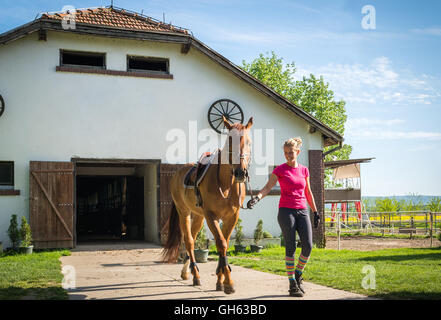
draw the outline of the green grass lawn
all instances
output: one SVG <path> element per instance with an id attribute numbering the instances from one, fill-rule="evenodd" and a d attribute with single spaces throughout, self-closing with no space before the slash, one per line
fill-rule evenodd
<path id="1" fill-rule="evenodd" d="M 389 249 L 374 251 L 336 250 L 314 248 L 304 273 L 304 279 L 317 284 L 385 299 L 441 299 L 441 247 L 436 248 L 417 248 Z M 266 248 L 260 253 L 247 253 L 237 254 L 230 252 L 229 262 L 232 264 L 285 276 L 286 272 L 284 260 L 285 254 L 285 247 Z M 375 273 L 375 289 L 364 289 L 361 282 L 368 274 L 362 273 L 363 267 L 368 265 L 372 266 Z M 300 251 L 299 247 L 296 252 L 296 262 Z"/>
<path id="2" fill-rule="evenodd" d="M 70 255 L 69 250 L 53 250 L 51 251 L 45 251 L 35 252 L 31 255 L 6 253 L 0 254 L 0 300 L 9 299 L 7 300 L 28 299 L 68 299 L 67 292 L 61 286 L 63 276 L 61 272 L 61 263 L 58 259 L 64 255 Z"/>

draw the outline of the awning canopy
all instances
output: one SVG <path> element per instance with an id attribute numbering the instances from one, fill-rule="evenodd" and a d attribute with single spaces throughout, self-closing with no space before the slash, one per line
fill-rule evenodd
<path id="1" fill-rule="evenodd" d="M 333 178 L 336 180 L 350 178 L 359 178 L 360 176 L 360 164 L 358 163 L 353 163 L 355 164 L 351 164 L 339 167 L 334 168 Z"/>
<path id="2" fill-rule="evenodd" d="M 369 162 L 373 159 L 376 159 L 374 158 L 361 158 L 359 159 L 355 159 L 341 160 L 324 162 L 325 169 L 335 168 L 344 166 L 357 163 L 365 163 Z"/>

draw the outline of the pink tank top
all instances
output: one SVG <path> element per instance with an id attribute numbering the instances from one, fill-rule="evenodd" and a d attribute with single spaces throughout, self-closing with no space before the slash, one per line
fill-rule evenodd
<path id="1" fill-rule="evenodd" d="M 306 183 L 306 179 L 309 175 L 309 171 L 307 167 L 299 164 L 297 168 L 293 168 L 285 163 L 278 166 L 274 169 L 272 173 L 276 175 L 281 188 L 281 195 L 279 203 L 279 208 L 281 207 L 297 209 L 307 209 L 307 203 L 305 193 Z"/>

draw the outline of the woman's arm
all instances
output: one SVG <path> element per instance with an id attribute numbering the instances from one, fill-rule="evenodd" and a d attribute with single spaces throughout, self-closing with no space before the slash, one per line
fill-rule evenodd
<path id="1" fill-rule="evenodd" d="M 266 196 L 275 185 L 276 185 L 278 178 L 275 174 L 272 173 L 269 178 L 268 182 L 266 184 L 260 191 L 257 195 L 258 198 L 261 199 Z"/>
<path id="2" fill-rule="evenodd" d="M 310 181 L 309 177 L 306 177 L 306 181 L 305 194 L 307 201 L 313 212 L 317 212 L 317 210 L 313 194 L 312 194 L 310 185 Z"/>

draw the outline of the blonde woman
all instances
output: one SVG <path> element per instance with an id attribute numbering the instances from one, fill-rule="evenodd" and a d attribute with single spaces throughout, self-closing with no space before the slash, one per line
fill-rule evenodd
<path id="1" fill-rule="evenodd" d="M 309 177 L 309 169 L 297 162 L 302 142 L 301 137 L 286 140 L 283 147 L 286 162 L 276 167 L 270 176 L 268 181 L 262 190 L 252 199 L 247 204 L 248 208 L 252 208 L 256 203 L 266 196 L 273 187 L 279 182 L 281 189 L 281 196 L 279 201 L 278 220 L 285 242 L 285 263 L 290 285 L 289 290 L 290 296 L 302 297 L 305 292 L 302 283 L 303 279 L 302 276 L 305 266 L 309 259 L 312 249 L 312 231 L 307 204 L 311 207 L 314 215 L 314 227 L 317 228 L 320 221 L 313 195 L 311 191 Z M 296 231 L 298 232 L 301 243 L 301 252 L 296 267 L 294 261 L 294 256 L 296 248 Z"/>

